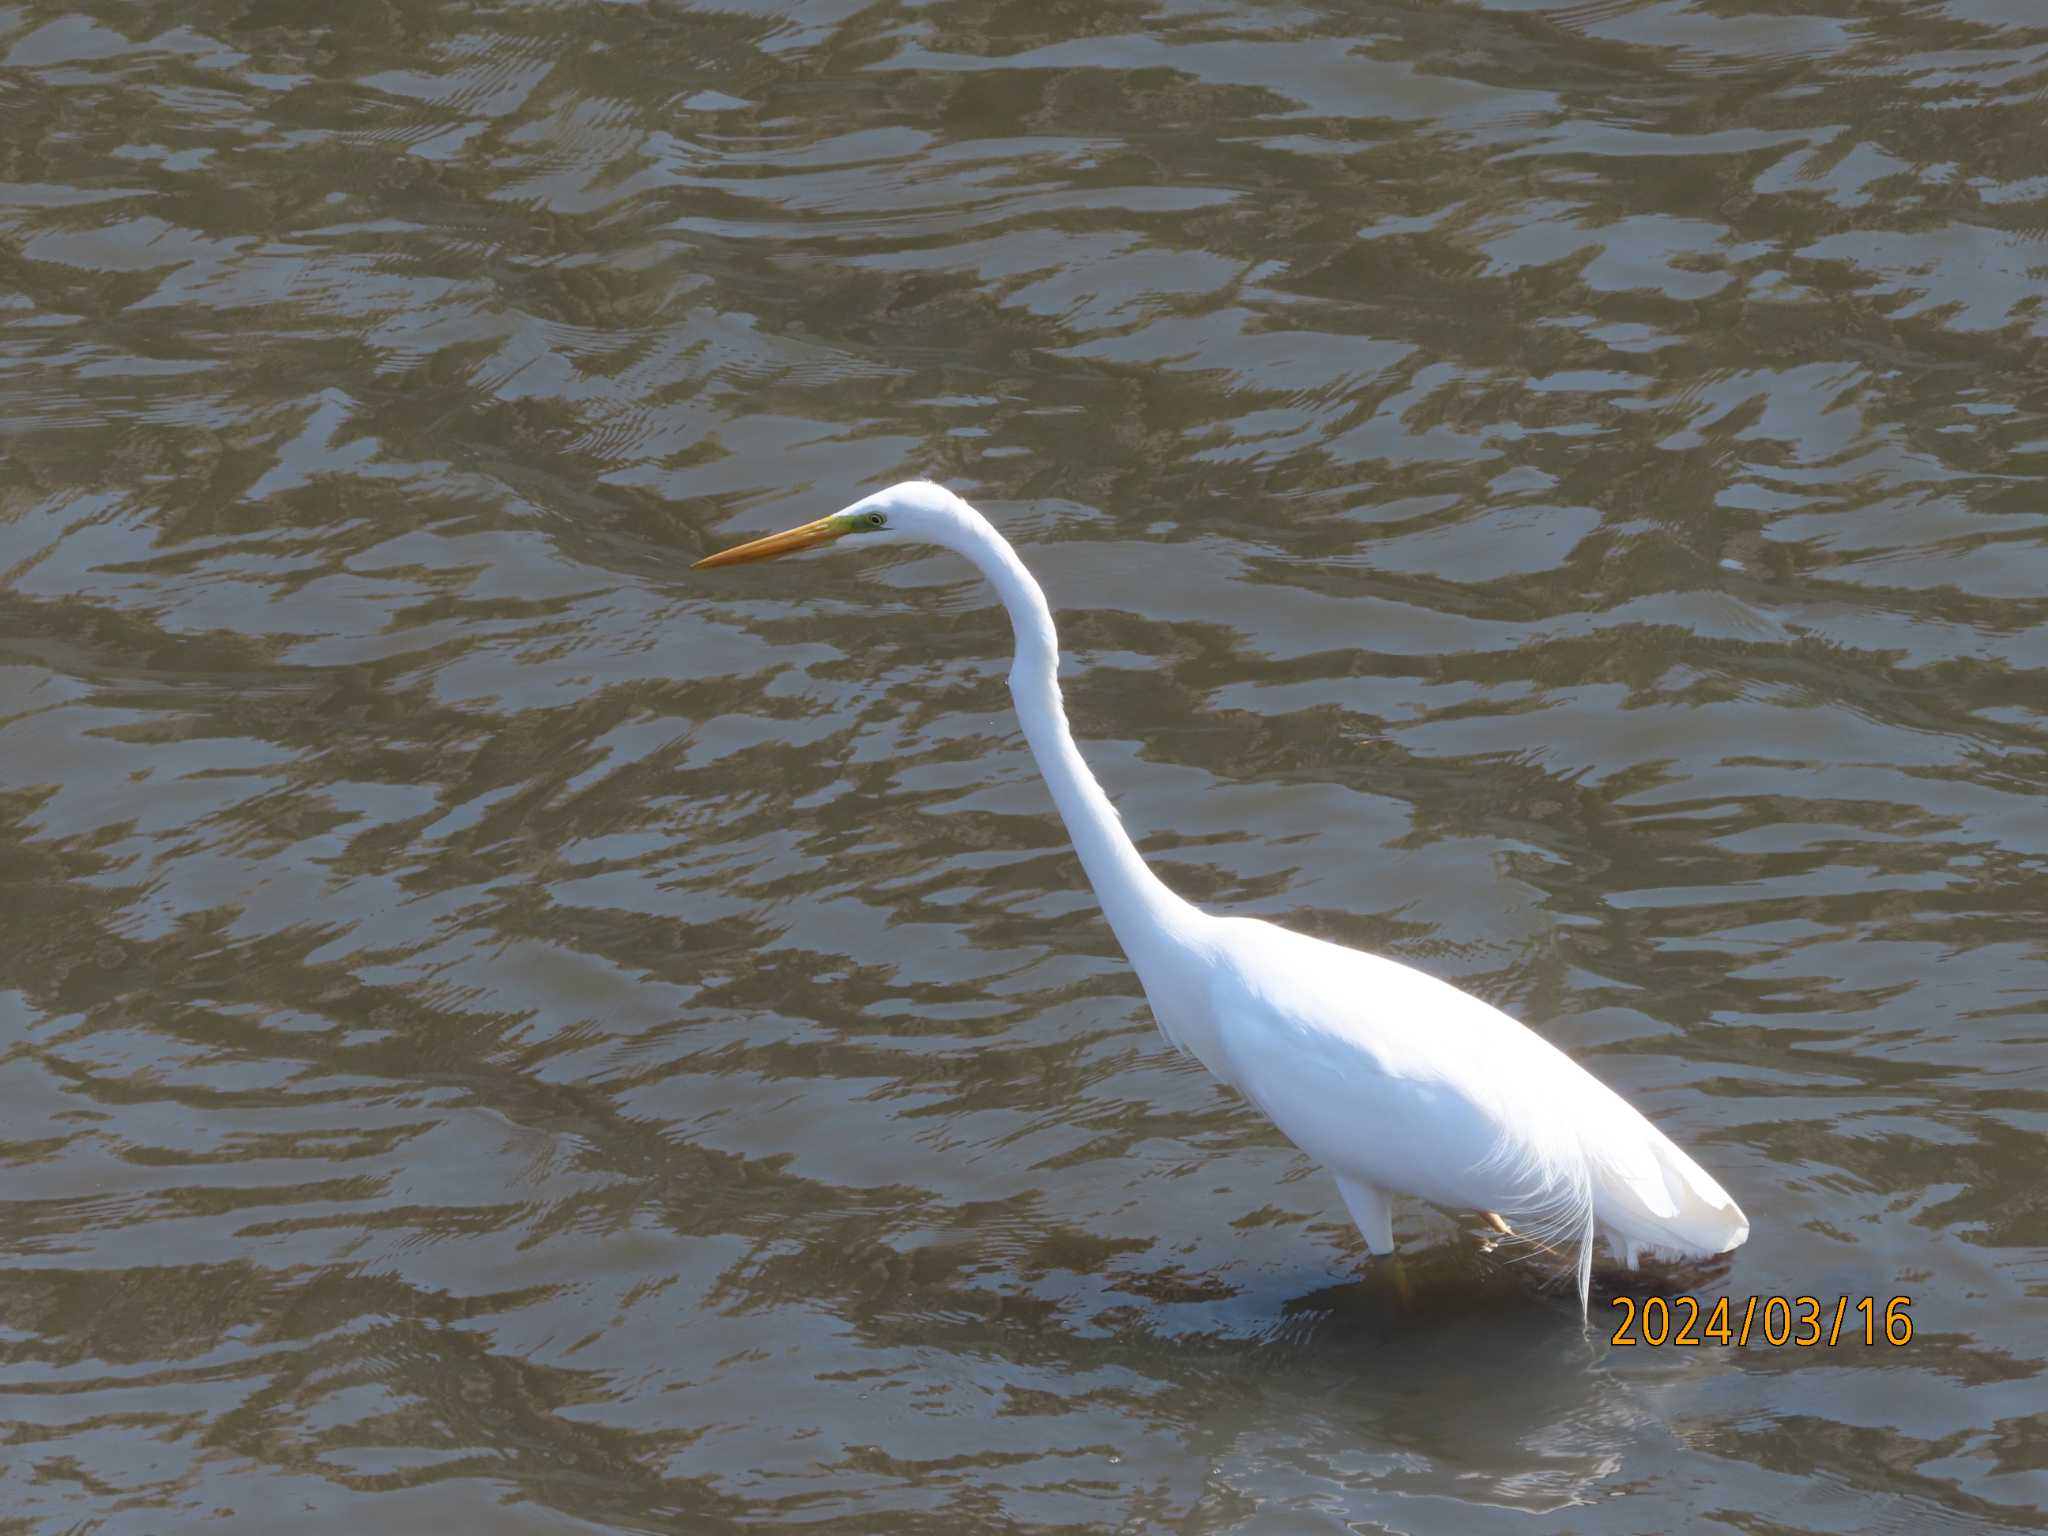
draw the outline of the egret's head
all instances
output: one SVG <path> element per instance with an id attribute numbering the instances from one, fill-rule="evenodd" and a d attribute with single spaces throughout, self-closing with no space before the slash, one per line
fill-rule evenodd
<path id="1" fill-rule="evenodd" d="M 909 481 L 878 491 L 827 517 L 721 551 L 695 563 L 698 569 L 767 559 L 836 542 L 855 548 L 904 543 L 929 543 L 957 549 L 970 521 L 977 516 L 956 494 L 928 481 Z"/>

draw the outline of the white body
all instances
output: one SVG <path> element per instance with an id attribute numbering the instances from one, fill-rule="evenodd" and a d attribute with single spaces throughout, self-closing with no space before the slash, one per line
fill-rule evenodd
<path id="1" fill-rule="evenodd" d="M 993 583 L 1012 620 L 1018 648 L 1009 681 L 1020 721 L 1086 873 L 1168 1039 L 1246 1097 L 1301 1149 L 1329 1169 L 1371 1253 L 1392 1251 L 1391 1197 L 1406 1194 L 1448 1207 L 1498 1213 L 1524 1238 L 1575 1246 L 1583 1310 L 1596 1231 L 1633 1267 L 1643 1250 L 1693 1258 L 1732 1250 L 1749 1234 L 1743 1212 L 1710 1175 L 1608 1087 L 1510 1016 L 1423 972 L 1252 919 L 1208 914 L 1175 896 L 1146 866 L 1071 739 L 1057 685 L 1057 639 L 1043 594 L 1008 544 L 977 511 L 943 487 L 912 481 L 848 507 L 850 542 L 934 542 L 965 555 Z"/>
<path id="2" fill-rule="evenodd" d="M 1632 1267 L 1645 1249 L 1680 1257 L 1723 1252 L 1747 1238 L 1747 1220 L 1719 1184 L 1630 1105 L 1552 1045 L 1497 1009 L 1438 979 L 1387 959 L 1302 936 L 1259 920 L 1199 915 L 1192 930 L 1206 984 L 1198 997 L 1173 980 L 1146 991 L 1165 1033 L 1264 1112 L 1298 1146 L 1330 1170 L 1370 1252 L 1392 1251 L 1391 1196 L 1404 1193 L 1450 1208 L 1498 1212 L 1525 1238 L 1576 1244 L 1584 1289 L 1596 1227 Z"/>

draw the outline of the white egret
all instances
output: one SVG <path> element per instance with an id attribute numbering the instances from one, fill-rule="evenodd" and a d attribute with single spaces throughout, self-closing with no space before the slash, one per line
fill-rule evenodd
<path id="1" fill-rule="evenodd" d="M 760 560 L 823 545 L 933 544 L 964 556 L 993 584 L 1015 628 L 1011 691 L 1024 733 L 1094 891 L 1167 1039 L 1263 1111 L 1290 1140 L 1334 1174 L 1344 1204 L 1373 1256 L 1393 1252 L 1392 1198 L 1398 1194 L 1486 1214 L 1495 1227 L 1543 1244 L 1573 1244 L 1583 1316 L 1596 1232 L 1633 1268 L 1643 1253 L 1694 1259 L 1729 1251 L 1746 1240 L 1749 1224 L 1733 1199 L 1698 1164 L 1611 1089 L 1510 1016 L 1438 979 L 1391 960 L 1304 936 L 1256 918 L 1210 914 L 1177 897 L 1147 866 L 1073 742 L 1061 702 L 1056 631 L 1044 594 L 1007 541 L 966 501 L 938 485 L 910 481 L 873 494 L 830 516 L 699 560 L 699 568 Z"/>

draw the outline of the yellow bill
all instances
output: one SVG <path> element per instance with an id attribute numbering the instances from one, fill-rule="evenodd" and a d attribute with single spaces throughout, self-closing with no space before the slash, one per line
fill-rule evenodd
<path id="1" fill-rule="evenodd" d="M 842 514 L 835 514 L 800 526 L 763 537 L 711 555 L 695 563 L 693 568 L 702 569 L 770 559 L 818 546 L 838 538 L 851 530 Z"/>

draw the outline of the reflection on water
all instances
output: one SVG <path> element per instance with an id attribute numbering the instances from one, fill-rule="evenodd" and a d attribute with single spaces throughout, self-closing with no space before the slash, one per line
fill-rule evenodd
<path id="1" fill-rule="evenodd" d="M 964 1530 L 1993 1530 L 2040 1522 L 2044 1350 L 2048 564 L 2043 20 L 2026 0 L 1348 6 L 464 6 L 198 2 L 175 8 L 0 6 L 0 1229 L 0 1532 L 417 1528 Z M 1403 1209 L 1415 1304 L 1368 1268 L 1329 1183 L 1155 1036 L 1007 712 L 1007 626 L 957 564 L 916 554 L 799 563 L 712 586 L 689 560 L 913 472 L 948 478 L 1016 537 L 1061 611 L 1077 732 L 1148 848 L 1185 892 L 1395 953 L 1511 1007 L 1627 1091 L 1720 1175 L 1756 1225 L 1723 1291 L 1914 1298 L 1909 1348 L 1611 1350 L 1540 1277 L 1488 1258 L 1441 1213 Z"/>

